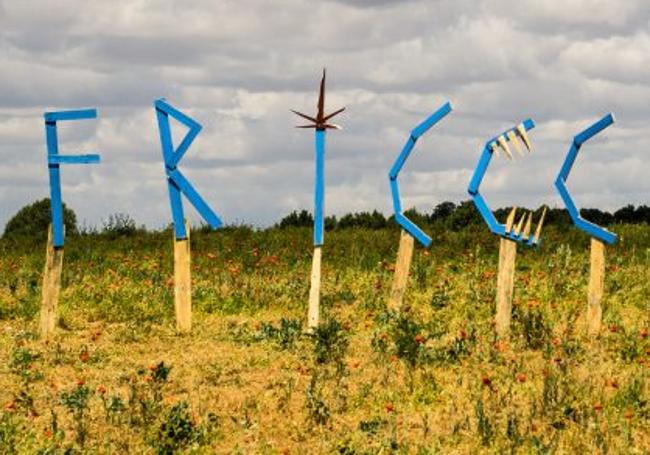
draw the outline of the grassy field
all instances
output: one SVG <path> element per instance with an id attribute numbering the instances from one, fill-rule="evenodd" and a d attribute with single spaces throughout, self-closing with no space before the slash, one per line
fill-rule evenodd
<path id="1" fill-rule="evenodd" d="M 603 331 L 597 340 L 585 335 L 588 238 L 573 229 L 562 236 L 550 226 L 540 249 L 519 248 L 511 341 L 496 341 L 493 328 L 498 240 L 480 226 L 459 232 L 434 231 L 431 250 L 416 249 L 405 301 L 408 310 L 399 315 L 386 311 L 399 231 L 350 229 L 329 233 L 323 252 L 323 324 L 314 335 L 303 334 L 311 256 L 309 229 L 254 231 L 242 228 L 192 234 L 194 325 L 191 335 L 179 335 L 174 331 L 171 231 L 113 240 L 96 235 L 67 239 L 59 323 L 56 338 L 46 345 L 37 338 L 44 245 L 36 242 L 0 243 L 0 453 L 401 453 L 650 453 L 650 338 L 650 228 L 646 226 L 615 226 L 622 241 L 608 250 Z"/>

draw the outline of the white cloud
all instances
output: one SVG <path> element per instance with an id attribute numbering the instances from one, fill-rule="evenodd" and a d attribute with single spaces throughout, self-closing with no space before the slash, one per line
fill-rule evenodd
<path id="1" fill-rule="evenodd" d="M 100 151 L 103 161 L 99 166 L 65 166 L 63 173 L 64 198 L 83 218 L 94 224 L 116 211 L 131 213 L 139 221 L 159 228 L 170 220 L 153 100 L 162 96 L 202 124 L 204 128 L 180 166 L 224 220 L 270 224 L 292 209 L 311 208 L 313 197 L 313 135 L 292 127 L 300 122 L 288 109 L 314 112 L 321 67 L 328 66 L 328 111 L 344 105 L 348 110 L 337 119 L 345 128 L 327 135 L 327 207 L 330 213 L 390 208 L 387 172 L 413 127 L 449 99 L 455 110 L 420 140 L 401 177 L 405 205 L 427 209 L 444 199 L 465 200 L 467 183 L 485 140 L 529 116 L 538 122 L 531 134 L 535 153 L 514 163 L 494 162 L 483 186 L 491 205 L 559 203 L 552 183 L 573 136 L 610 110 L 616 114 L 617 123 L 588 145 L 570 182 L 581 204 L 612 208 L 627 202 L 645 203 L 644 156 L 650 144 L 648 135 L 650 16 L 645 0 L 550 0 L 545 2 L 504 0 L 373 1 L 239 0 L 176 2 L 171 0 L 63 1 L 53 3 L 25 0 L 0 3 L 0 226 L 23 204 L 48 194 L 42 111 L 97 106 L 99 120 L 61 123 L 61 143 L 67 153 Z"/>

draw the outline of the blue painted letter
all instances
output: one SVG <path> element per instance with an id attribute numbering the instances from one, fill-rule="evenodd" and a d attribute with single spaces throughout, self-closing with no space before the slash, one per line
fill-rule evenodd
<path id="1" fill-rule="evenodd" d="M 582 132 L 575 136 L 555 183 L 555 185 L 576 227 L 584 231 L 591 236 L 609 244 L 615 243 L 617 239 L 616 235 L 602 227 L 583 219 L 570 194 L 566 184 L 568 178 L 573 165 L 582 146 L 586 141 L 614 123 L 614 116 L 610 113 L 605 116 Z"/>
<path id="2" fill-rule="evenodd" d="M 46 112 L 44 115 L 46 131 L 46 139 L 48 154 L 48 160 L 50 191 L 51 208 L 53 239 L 53 247 L 60 248 L 64 246 L 64 226 L 60 176 L 60 164 L 82 164 L 99 163 L 101 157 L 97 154 L 87 155 L 59 155 L 58 150 L 57 125 L 57 121 L 89 119 L 93 119 L 97 117 L 97 111 L 94 109 L 87 109 L 83 110 L 78 110 L 51 112 Z"/>
<path id="3" fill-rule="evenodd" d="M 156 111 L 167 180 L 172 214 L 176 239 L 181 240 L 188 238 L 185 228 L 183 207 L 180 193 L 183 193 L 209 225 L 214 229 L 218 228 L 222 223 L 220 219 L 202 198 L 190 183 L 176 167 L 202 128 L 199 124 L 161 99 L 154 102 Z M 174 149 L 169 121 L 169 115 L 189 128 L 188 132 L 178 147 Z"/>
<path id="4" fill-rule="evenodd" d="M 443 118 L 450 113 L 452 109 L 451 104 L 447 102 L 413 129 L 403 148 L 389 172 L 389 179 L 396 221 L 399 225 L 424 246 L 427 247 L 431 244 L 432 239 L 402 213 L 401 201 L 400 197 L 398 181 L 398 175 L 413 149 L 418 139 Z"/>

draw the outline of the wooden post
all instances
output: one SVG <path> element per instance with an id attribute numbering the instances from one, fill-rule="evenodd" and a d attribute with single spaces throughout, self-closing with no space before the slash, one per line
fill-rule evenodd
<path id="1" fill-rule="evenodd" d="M 591 241 L 590 266 L 590 274 L 588 292 L 588 310 L 587 315 L 588 331 L 590 335 L 594 336 L 598 334 L 601 325 L 602 313 L 601 303 L 604 291 L 605 255 L 605 246 L 603 242 L 593 237 Z"/>
<path id="2" fill-rule="evenodd" d="M 319 311 L 320 293 L 321 271 L 321 247 L 317 245 L 314 249 L 311 274 L 311 282 L 309 298 L 308 315 L 308 329 L 311 330 L 315 329 L 319 324 Z"/>
<path id="3" fill-rule="evenodd" d="M 187 238 L 183 240 L 177 240 L 174 233 L 174 303 L 177 329 L 182 332 L 189 332 L 191 329 L 191 314 L 192 310 L 191 289 L 191 279 L 190 238 L 190 227 L 186 220 L 186 226 Z"/>
<path id="4" fill-rule="evenodd" d="M 414 247 L 414 238 L 407 231 L 401 230 L 400 239 L 391 292 L 388 304 L 389 309 L 397 311 L 401 309 L 403 297 L 406 289 Z"/>
<path id="5" fill-rule="evenodd" d="M 57 317 L 57 310 L 61 285 L 62 268 L 64 252 L 63 247 L 54 249 L 52 237 L 53 237 L 51 224 L 48 229 L 48 234 L 46 250 L 46 259 L 44 268 L 42 290 L 42 304 L 40 318 L 40 333 L 42 338 L 46 340 L 52 335 L 55 329 Z"/>
<path id="6" fill-rule="evenodd" d="M 517 245 L 514 241 L 503 238 L 501 238 L 500 243 L 498 273 L 497 293 L 496 306 L 496 332 L 499 337 L 507 337 L 510 329 L 513 294 L 515 265 Z"/>

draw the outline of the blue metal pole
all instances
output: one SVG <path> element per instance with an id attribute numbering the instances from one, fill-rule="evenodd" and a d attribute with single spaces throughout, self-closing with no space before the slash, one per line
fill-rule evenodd
<path id="1" fill-rule="evenodd" d="M 64 234 L 63 230 L 64 222 L 63 218 L 62 199 L 60 180 L 60 164 L 48 164 L 50 189 L 50 200 L 52 221 L 53 239 L 53 245 L 55 248 L 64 246 Z M 49 158 L 58 155 L 58 140 L 57 136 L 56 123 L 47 121 L 46 124 L 46 135 Z"/>
<path id="2" fill-rule="evenodd" d="M 314 230 L 313 237 L 314 246 L 321 246 L 324 242 L 324 182 L 324 166 L 325 144 L 325 130 L 316 129 L 315 134 L 315 163 L 316 167 L 315 172 L 315 198 L 314 221 Z"/>

